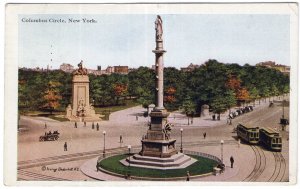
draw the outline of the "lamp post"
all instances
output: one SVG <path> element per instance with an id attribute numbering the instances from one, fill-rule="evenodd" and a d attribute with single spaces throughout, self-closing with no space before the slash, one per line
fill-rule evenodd
<path id="1" fill-rule="evenodd" d="M 129 155 L 128 160 L 129 164 L 128 167 L 128 171 L 127 178 L 130 179 L 130 157 L 131 145 L 128 145 L 128 153 Z"/>
<path id="2" fill-rule="evenodd" d="M 183 129 L 183 128 L 180 129 L 181 135 L 181 143 L 180 152 L 183 153 L 182 139 Z"/>
<path id="3" fill-rule="evenodd" d="M 220 141 L 221 145 L 221 161 L 223 165 L 223 147 L 224 141 L 222 140 Z"/>
<path id="4" fill-rule="evenodd" d="M 106 131 L 103 131 L 104 140 L 103 151 L 103 157 L 105 157 L 105 152 L 106 154 L 105 149 L 105 139 Z"/>

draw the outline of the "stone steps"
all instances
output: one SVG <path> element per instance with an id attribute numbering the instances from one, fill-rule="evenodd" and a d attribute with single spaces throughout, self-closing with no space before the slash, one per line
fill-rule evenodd
<path id="1" fill-rule="evenodd" d="M 161 158 L 146 156 L 142 156 L 138 154 L 136 154 L 130 157 L 130 166 L 135 167 L 139 167 L 155 169 L 180 169 L 185 168 L 190 165 L 197 161 L 189 156 L 179 153 L 174 155 L 169 158 Z M 123 165 L 128 166 L 129 166 L 129 158 L 127 158 L 120 161 Z"/>

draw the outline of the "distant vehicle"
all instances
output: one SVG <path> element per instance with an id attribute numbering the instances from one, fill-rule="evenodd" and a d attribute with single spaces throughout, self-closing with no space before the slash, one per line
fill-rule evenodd
<path id="1" fill-rule="evenodd" d="M 263 128 L 259 129 L 259 140 L 260 144 L 264 146 L 266 148 L 272 151 L 277 151 L 281 152 L 282 148 L 282 138 L 278 132 L 273 129 L 269 128 Z"/>
<path id="2" fill-rule="evenodd" d="M 60 133 L 57 131 L 52 132 L 54 133 L 48 132 L 50 133 L 45 133 L 45 135 L 39 137 L 39 141 L 53 141 L 58 140 L 59 136 Z"/>
<path id="3" fill-rule="evenodd" d="M 280 124 L 283 125 L 289 125 L 289 123 L 288 119 L 282 118 L 280 120 Z"/>
<path id="4" fill-rule="evenodd" d="M 253 111 L 253 106 L 245 106 L 247 107 L 237 109 L 237 110 L 230 113 L 229 116 L 230 119 L 234 119 L 234 118 L 243 114 L 246 113 Z"/>
<path id="5" fill-rule="evenodd" d="M 246 126 L 241 124 L 238 124 L 236 129 L 238 138 L 240 138 L 244 141 L 250 144 L 258 144 L 259 142 L 259 127 Z"/>

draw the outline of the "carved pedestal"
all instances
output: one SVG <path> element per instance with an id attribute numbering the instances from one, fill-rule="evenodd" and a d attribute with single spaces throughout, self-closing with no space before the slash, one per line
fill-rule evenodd
<path id="1" fill-rule="evenodd" d="M 66 110 L 66 118 L 67 118 L 72 121 L 99 121 L 102 119 L 98 117 L 101 116 L 96 114 L 95 115 L 95 111 L 93 107 L 90 103 L 89 96 L 89 79 L 88 75 L 84 75 L 76 74 L 78 75 L 73 75 L 73 78 L 72 83 L 73 81 L 72 90 L 72 105 L 69 105 Z"/>
<path id="2" fill-rule="evenodd" d="M 163 131 L 164 127 L 167 122 L 166 118 L 168 117 L 169 113 L 168 113 L 164 110 L 159 110 L 155 109 L 150 113 L 151 121 L 151 125 L 145 137 L 141 142 L 142 142 L 142 151 L 141 149 L 140 155 L 144 156 L 161 157 L 161 158 L 170 157 L 175 154 L 177 153 L 175 146 L 176 139 L 172 139 Z"/>

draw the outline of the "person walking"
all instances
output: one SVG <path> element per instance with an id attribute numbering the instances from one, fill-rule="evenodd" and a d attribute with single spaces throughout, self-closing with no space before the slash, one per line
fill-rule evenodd
<path id="1" fill-rule="evenodd" d="M 122 135 L 120 135 L 120 143 L 123 143 Z"/>
<path id="2" fill-rule="evenodd" d="M 187 175 L 186 181 L 190 181 L 190 175 L 188 170 L 186 175 Z"/>
<path id="3" fill-rule="evenodd" d="M 84 127 L 86 127 L 86 122 L 84 120 Z"/>
<path id="4" fill-rule="evenodd" d="M 92 128 L 93 130 L 95 126 L 94 125 L 94 121 L 92 124 Z"/>
<path id="5" fill-rule="evenodd" d="M 77 128 L 77 122 L 75 122 L 74 127 L 75 128 Z"/>
<path id="6" fill-rule="evenodd" d="M 97 122 L 96 128 L 98 132 L 99 130 L 99 124 Z"/>
<path id="7" fill-rule="evenodd" d="M 231 155 L 230 160 L 231 164 L 231 168 L 233 168 L 234 160 L 234 159 Z"/>
<path id="8" fill-rule="evenodd" d="M 97 161 L 96 168 L 97 172 L 100 171 L 100 166 L 101 158 L 99 157 Z"/>
<path id="9" fill-rule="evenodd" d="M 44 129 L 47 129 L 47 125 L 45 121 L 45 124 Z"/>
<path id="10" fill-rule="evenodd" d="M 136 121 L 138 121 L 138 116 L 136 114 Z"/>
<path id="11" fill-rule="evenodd" d="M 206 138 L 206 133 L 205 131 L 203 135 L 204 139 Z"/>
<path id="12" fill-rule="evenodd" d="M 64 147 L 64 151 L 67 151 L 67 142 L 65 142 Z"/>

